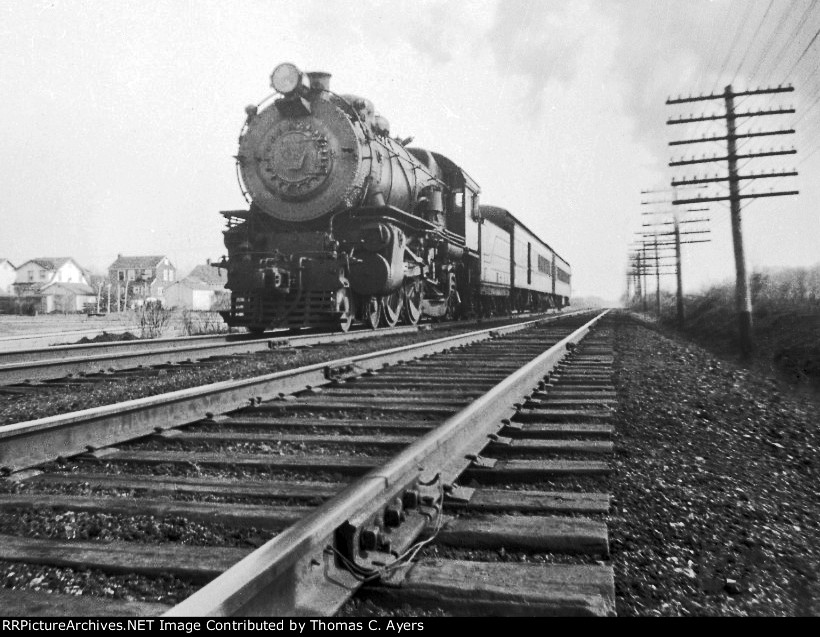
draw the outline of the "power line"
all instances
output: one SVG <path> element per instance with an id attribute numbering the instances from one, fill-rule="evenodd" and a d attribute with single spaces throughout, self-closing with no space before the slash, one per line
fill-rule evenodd
<path id="1" fill-rule="evenodd" d="M 817 39 L 820 34 L 820 28 L 818 28 L 808 45 L 805 48 L 799 57 L 792 66 L 789 70 L 785 77 L 788 78 L 806 54 Z"/>
<path id="2" fill-rule="evenodd" d="M 715 80 L 712 90 L 713 92 L 718 84 L 733 53 L 736 46 L 739 41 L 739 37 L 748 20 L 750 14 L 749 12 L 745 12 L 742 20 L 739 22 L 734 35 L 733 40 L 726 57 Z"/>
<path id="3" fill-rule="evenodd" d="M 765 12 L 753 34 L 732 78 L 732 83 L 733 83 L 745 61 L 751 48 L 755 41 L 774 3 L 774 0 L 770 0 Z"/>
<path id="4" fill-rule="evenodd" d="M 768 40 L 768 44 L 762 49 L 760 57 L 750 73 L 750 78 L 756 78 L 761 65 L 767 57 L 774 40 Z M 791 2 L 793 3 L 787 3 L 787 7 L 781 15 L 780 19 L 774 28 L 773 33 L 775 35 L 780 33 L 783 25 L 788 17 L 791 15 L 797 3 Z"/>
<path id="5" fill-rule="evenodd" d="M 784 43 L 775 59 L 774 63 L 769 71 L 769 75 L 774 75 L 776 70 L 779 66 L 785 52 L 788 48 L 794 44 L 808 17 L 809 13 L 815 6 L 818 0 L 812 0 L 811 4 L 807 7 L 799 20 L 796 28 L 793 32 L 793 35 L 787 38 Z"/>

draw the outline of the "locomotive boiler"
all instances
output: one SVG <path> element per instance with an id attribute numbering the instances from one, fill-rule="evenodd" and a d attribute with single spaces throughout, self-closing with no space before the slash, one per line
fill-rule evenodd
<path id="1" fill-rule="evenodd" d="M 482 281 L 482 224 L 478 186 L 463 169 L 441 154 L 408 145 L 410 141 L 391 137 L 389 124 L 366 98 L 332 92 L 329 73 L 304 73 L 287 62 L 276 67 L 270 78 L 275 94 L 260 105 L 247 107 L 236 160 L 238 177 L 250 209 L 222 212 L 228 223 L 224 241 L 229 255 L 215 266 L 227 269 L 232 306 L 222 314 L 228 324 L 259 332 L 272 327 L 321 327 L 346 330 L 355 322 L 392 327 L 400 321 L 414 325 L 424 316 L 443 319 L 474 311 L 515 309 L 565 304 L 552 301 L 556 290 L 516 292 L 507 280 L 507 289 Z M 515 251 L 501 258 L 515 279 Z M 508 234 L 511 215 L 502 222 L 487 220 Z"/>

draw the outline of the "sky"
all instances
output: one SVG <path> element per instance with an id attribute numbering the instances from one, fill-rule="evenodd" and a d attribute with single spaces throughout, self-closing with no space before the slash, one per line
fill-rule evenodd
<path id="1" fill-rule="evenodd" d="M 811 266 L 820 262 L 820 78 L 819 7 L 816 0 L 417 0 L 242 0 L 41 1 L 5 0 L 0 7 L 0 256 L 18 265 L 35 256 L 72 256 L 90 270 L 102 272 L 118 255 L 167 254 L 184 275 L 197 264 L 223 255 L 221 211 L 246 207 L 236 180 L 234 161 L 245 105 L 258 103 L 270 94 L 269 75 L 278 62 L 290 61 L 305 71 L 329 71 L 333 91 L 367 96 L 391 123 L 391 132 L 453 159 L 480 184 L 482 203 L 506 207 L 572 264 L 574 293 L 617 300 L 625 290 L 629 248 L 644 223 L 664 215 L 641 214 L 670 207 L 652 202 L 670 198 L 667 191 L 673 178 L 726 172 L 724 163 L 669 168 L 671 156 L 725 153 L 717 143 L 670 147 L 669 140 L 720 135 L 722 122 L 669 126 L 670 116 L 724 112 L 722 99 L 669 107 L 668 96 L 721 93 L 730 82 L 736 91 L 793 82 L 794 93 L 738 98 L 737 111 L 794 105 L 796 114 L 746 118 L 741 127 L 765 130 L 794 127 L 797 134 L 744 140 L 742 152 L 794 145 L 798 155 L 749 160 L 740 173 L 798 168 L 798 177 L 744 181 L 744 193 L 799 189 L 800 195 L 749 200 L 742 213 L 748 268 Z M 710 205 L 709 222 L 686 227 L 710 230 L 711 243 L 684 245 L 683 277 L 688 292 L 734 277 L 728 203 Z M 725 195 L 727 188 L 716 185 L 697 193 Z M 671 290 L 675 279 L 667 276 L 661 285 Z"/>

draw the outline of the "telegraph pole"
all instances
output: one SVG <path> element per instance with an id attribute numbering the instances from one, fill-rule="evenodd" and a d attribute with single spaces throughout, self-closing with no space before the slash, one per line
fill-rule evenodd
<path id="1" fill-rule="evenodd" d="M 660 285 L 660 257 L 658 247 L 658 237 L 655 233 L 654 242 L 655 261 L 656 277 L 656 312 L 659 322 L 661 318 L 661 308 Z"/>
<path id="2" fill-rule="evenodd" d="M 737 165 L 736 132 L 736 117 L 734 107 L 734 98 L 731 85 L 727 85 L 724 96 L 726 113 L 729 186 L 730 190 L 730 211 L 736 275 L 735 307 L 738 317 L 738 324 L 741 352 L 744 357 L 750 355 L 753 348 L 752 323 L 752 304 L 743 243 L 742 223 Z"/>
<path id="3" fill-rule="evenodd" d="M 671 119 L 666 122 L 670 125 L 722 120 L 726 120 L 726 136 L 714 136 L 706 138 L 672 141 L 669 145 L 675 145 L 723 141 L 727 141 L 727 156 L 721 157 L 690 159 L 669 162 L 670 167 L 713 162 L 727 161 L 728 176 L 722 177 L 673 180 L 671 186 L 725 182 L 729 184 L 729 196 L 701 197 L 673 200 L 673 205 L 729 200 L 736 274 L 735 308 L 737 315 L 741 357 L 748 357 L 754 349 L 752 326 L 752 305 L 744 252 L 741 211 L 741 200 L 799 194 L 798 190 L 761 193 L 740 194 L 740 180 L 796 176 L 796 171 L 738 174 L 737 160 L 773 156 L 797 154 L 795 149 L 752 153 L 738 155 L 736 139 L 779 135 L 794 134 L 794 129 L 737 133 L 736 121 L 740 117 L 745 118 L 796 113 L 793 108 L 776 108 L 735 113 L 734 97 L 794 92 L 793 86 L 782 86 L 748 91 L 734 92 L 731 85 L 727 85 L 723 93 L 666 100 L 668 105 L 723 99 L 726 114 Z"/>
<path id="4" fill-rule="evenodd" d="M 646 275 L 646 245 L 643 245 L 642 249 L 642 253 L 640 259 L 642 267 L 640 271 L 643 278 L 642 281 L 642 291 L 643 311 L 647 313 L 647 286 Z"/>
<path id="5" fill-rule="evenodd" d="M 678 328 L 683 330 L 684 324 L 684 314 L 682 272 L 680 232 L 680 225 L 677 210 L 674 214 L 675 259 L 676 265 L 677 292 L 676 297 L 676 304 Z"/>
<path id="6" fill-rule="evenodd" d="M 674 270 L 677 285 L 676 294 L 677 323 L 681 330 L 684 326 L 683 286 L 682 283 L 682 260 L 681 247 L 682 243 L 703 243 L 708 241 L 687 240 L 682 242 L 680 237 L 698 234 L 709 234 L 709 230 L 694 230 L 681 232 L 680 226 L 684 224 L 697 224 L 710 222 L 710 218 L 680 218 L 680 211 L 677 207 L 643 211 L 642 215 L 671 215 L 668 221 L 657 220 L 641 224 L 645 228 L 651 228 L 655 231 L 641 233 L 641 237 L 655 237 L 655 242 L 659 247 L 658 237 L 674 238 Z M 676 197 L 676 190 L 672 188 L 664 188 L 652 190 L 642 190 L 641 195 L 663 193 L 668 195 L 669 199 L 661 199 L 641 201 L 641 205 L 670 204 Z M 686 208 L 683 213 L 708 212 L 709 207 L 703 208 Z M 671 231 L 658 233 L 658 228 L 672 226 Z M 655 269 L 656 273 L 660 271 L 659 264 L 656 259 Z M 692 188 L 707 188 L 703 185 L 697 185 Z"/>

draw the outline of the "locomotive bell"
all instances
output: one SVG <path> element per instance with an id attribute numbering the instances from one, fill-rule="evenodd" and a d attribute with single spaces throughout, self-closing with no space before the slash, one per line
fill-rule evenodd
<path id="1" fill-rule="evenodd" d="M 307 75 L 312 90 L 319 90 L 330 91 L 330 82 L 331 74 L 324 72 L 308 72 Z"/>

